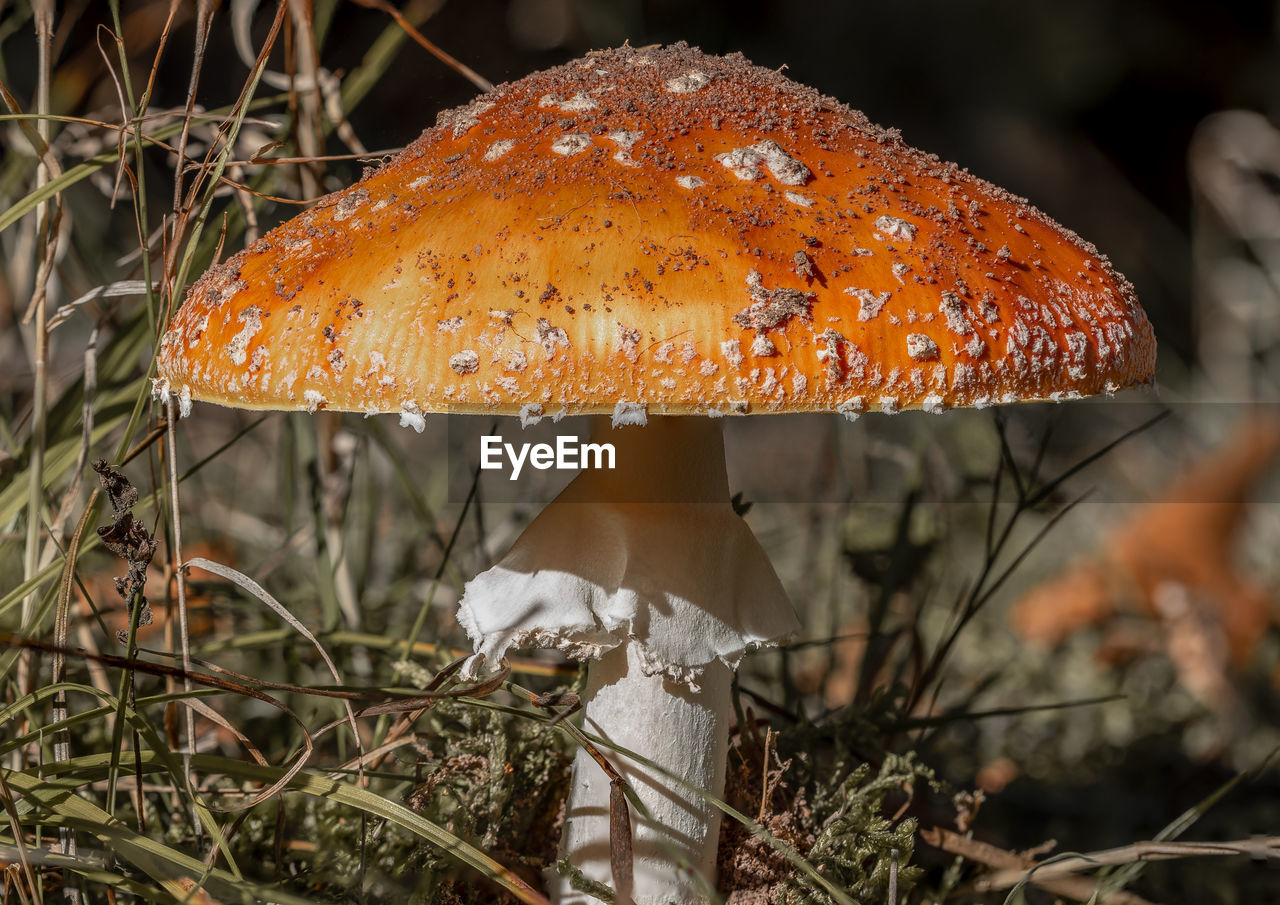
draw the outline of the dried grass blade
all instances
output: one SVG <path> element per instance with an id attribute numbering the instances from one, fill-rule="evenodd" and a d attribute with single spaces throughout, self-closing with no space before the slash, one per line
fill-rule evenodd
<path id="1" fill-rule="evenodd" d="M 0 231 L 7 229 L 44 202 L 98 171 L 119 162 L 118 151 L 113 149 L 96 155 L 79 164 L 64 171 L 39 188 L 25 195 L 0 214 Z M 161 127 L 150 133 L 139 133 L 137 137 L 142 147 L 159 146 L 174 150 L 165 143 L 165 139 L 179 134 L 183 123 L 177 122 Z M 195 119 L 207 118 L 213 119 L 230 112 L 231 108 L 220 108 L 207 114 L 194 116 Z M 0 121 L 25 120 L 35 118 L 27 115 L 1 116 Z M 272 103 L 272 98 L 258 100 L 249 104 L 249 108 Z M 263 121 L 245 117 L 241 122 L 250 122 L 261 125 L 275 125 Z M 108 125 L 111 129 L 122 130 L 127 134 L 132 134 L 132 129 L 115 125 Z"/>
<path id="2" fill-rule="evenodd" d="M 991 890 L 1007 888 L 1027 880 L 1042 885 L 1049 879 L 1075 875 L 1079 872 L 1110 866 L 1132 865 L 1141 862 L 1202 857 L 1240 856 L 1261 860 L 1280 860 L 1280 836 L 1260 839 L 1247 839 L 1222 842 L 1139 842 L 1115 848 L 1080 854 L 1067 853 L 1026 870 L 1015 868 L 998 871 L 981 878 L 982 888 Z"/>
<path id="3" fill-rule="evenodd" d="M 615 781 L 610 784 L 610 866 L 614 882 L 615 902 L 619 905 L 630 905 L 634 881 L 634 857 L 630 817 L 624 784 Z"/>
<path id="4" fill-rule="evenodd" d="M 436 690 L 406 698 L 374 705 L 360 710 L 357 715 L 361 717 L 421 710 L 431 707 L 439 700 L 449 698 L 482 698 L 501 688 L 510 676 L 511 669 L 508 665 L 497 673 L 476 684 L 451 688 L 442 691 Z"/>
<path id="5" fill-rule="evenodd" d="M 1055 895 L 1067 897 L 1077 901 L 1097 901 L 1112 905 L 1155 905 L 1149 901 L 1129 892 L 1116 892 L 1108 896 L 1100 894 L 1095 883 L 1085 878 L 1070 876 L 1054 878 L 1042 874 L 1043 867 L 1031 874 L 1031 859 L 1023 855 L 1007 851 L 989 843 L 967 837 L 946 829 L 934 827 L 921 829 L 920 836 L 927 844 L 940 850 L 995 869 L 996 873 L 981 876 L 973 885 L 978 890 L 994 890 L 1015 886 L 1015 890 L 1006 901 L 1016 901 L 1022 887 L 1029 882 Z M 991 883 L 993 879 L 1010 871 L 1019 878 L 1014 882 L 997 886 Z"/>
<path id="6" fill-rule="evenodd" d="M 197 568 L 213 573 L 238 585 L 268 607 L 313 645 L 327 666 L 330 673 L 339 685 L 344 683 L 336 666 L 315 635 L 282 604 L 253 579 L 233 568 L 202 557 L 194 557 L 183 563 L 183 568 Z"/>
<path id="7" fill-rule="evenodd" d="M 231 108 L 231 121 L 224 127 L 222 147 L 204 169 L 209 171 L 210 178 L 182 254 L 179 259 L 171 281 L 171 296 L 176 296 L 186 284 L 187 276 L 209 213 L 214 191 L 222 178 L 228 160 L 232 159 L 234 146 L 250 106 L 250 102 L 265 71 L 270 53 L 280 33 L 286 17 L 287 7 L 285 1 L 278 2 L 271 28 L 253 65 L 251 74 Z M 185 232 L 185 209 L 184 215 L 175 227 L 175 236 Z M 192 198 L 199 191 L 199 182 L 192 186 Z M 209 154 L 214 154 L 212 146 Z"/>
<path id="8" fill-rule="evenodd" d="M 365 96 L 378 85 L 382 77 L 393 64 L 400 48 L 409 35 L 393 19 L 386 26 L 378 37 L 366 51 L 360 64 L 342 81 L 340 102 L 342 109 L 349 111 L 358 106 Z M 410 0 L 404 6 L 402 13 L 405 19 L 415 26 L 420 26 L 443 6 L 444 0 Z"/>
<path id="9" fill-rule="evenodd" d="M 170 499 L 171 549 L 170 554 L 175 573 L 178 609 L 178 629 L 181 660 L 184 673 L 189 673 L 191 669 L 191 658 L 185 571 L 180 567 L 182 552 L 182 525 L 178 491 L 176 424 L 179 414 L 176 399 L 169 398 L 166 413 L 167 426 L 166 433 L 167 471 Z M 187 785 L 194 788 L 196 782 L 190 771 L 189 755 L 196 751 L 194 717 L 190 707 L 184 709 L 184 718 L 187 740 L 187 749 L 184 755 L 184 772 Z M 189 693 L 192 689 L 190 678 L 183 678 L 183 690 Z M 166 625 L 166 634 L 172 634 L 172 621 Z"/>
<path id="10" fill-rule="evenodd" d="M 316 649 L 337 684 L 341 686 L 344 682 L 336 666 L 323 646 L 311 631 L 270 594 L 250 577 L 228 566 L 200 557 L 196 557 L 187 561 L 184 566 L 201 568 L 235 583 L 262 602 L 309 642 Z M 358 747 L 362 745 L 361 737 L 355 721 L 355 715 L 349 703 L 344 700 L 343 704 L 355 742 Z"/>
<path id="11" fill-rule="evenodd" d="M 70 318 L 82 306 L 91 301 L 101 298 L 114 298 L 144 295 L 148 288 L 143 280 L 124 280 L 98 286 L 56 309 L 49 319 L 48 329 L 52 331 Z"/>
<path id="12" fill-rule="evenodd" d="M 187 901 L 192 888 L 181 881 L 200 878 L 199 886 L 228 901 L 252 900 L 283 905 L 314 905 L 310 900 L 289 893 L 274 886 L 259 884 L 221 869 L 209 868 L 196 858 L 135 832 L 85 798 L 67 792 L 63 783 L 52 783 L 44 778 L 0 768 L 0 776 L 27 801 L 41 812 L 95 836 L 110 848 L 116 855 L 125 859 L 150 876 L 179 902 Z M 87 783 L 104 776 L 108 766 L 109 755 L 96 755 L 88 758 L 79 758 L 60 766 L 59 774 L 73 776 Z M 131 754 L 121 757 L 126 762 L 134 761 Z"/>
<path id="13" fill-rule="evenodd" d="M 175 163 L 173 207 L 175 214 L 181 210 L 183 179 L 183 165 L 186 158 L 186 152 L 198 83 L 203 66 L 208 42 L 210 27 L 216 7 L 214 0 L 198 0 L 196 15 L 196 29 L 192 67 L 180 133 L 177 146 L 177 159 Z"/>
<path id="14" fill-rule="evenodd" d="M 132 656 L 120 656 L 76 650 L 63 649 L 63 653 L 72 653 L 79 657 L 123 669 L 129 673 L 140 672 L 169 679 L 181 679 L 190 678 L 193 683 L 254 698 L 276 708 L 297 726 L 302 735 L 303 749 L 294 762 L 286 771 L 283 778 L 257 793 L 254 797 L 234 810 L 247 809 L 278 794 L 292 777 L 305 767 L 314 753 L 314 735 L 292 709 L 264 692 L 245 682 L 232 681 L 215 676 L 186 671 L 179 668 L 140 660 Z M 22 650 L 36 650 L 53 653 L 57 648 L 48 642 L 18 637 L 0 632 L 0 646 L 7 646 Z M 196 797 L 194 789 L 190 789 L 195 807 L 203 814 L 216 848 L 224 848 L 224 842 L 218 829 L 213 825 L 207 808 Z M 125 697 L 118 695 L 115 704 L 121 730 L 128 716 L 128 703 Z M 104 756 L 110 759 L 119 757 L 124 762 L 119 744 L 113 743 L 112 752 Z M 151 737 L 152 744 L 159 745 L 158 737 Z M 54 764 L 45 766 L 46 771 L 60 765 Z M 183 779 L 180 771 L 175 774 L 175 780 Z M 230 853 L 225 853 L 230 863 Z"/>
<path id="15" fill-rule="evenodd" d="M 0 796 L 10 824 L 10 830 L 14 838 L 17 857 L 27 881 L 28 887 L 33 895 L 38 895 L 39 887 L 30 861 L 20 818 L 17 812 L 9 786 L 0 774 Z"/>
<path id="16" fill-rule="evenodd" d="M 183 698 L 184 703 L 189 709 L 194 711 L 233 735 L 255 762 L 262 766 L 268 766 L 269 762 L 252 741 L 227 719 L 202 701 L 194 698 Z"/>

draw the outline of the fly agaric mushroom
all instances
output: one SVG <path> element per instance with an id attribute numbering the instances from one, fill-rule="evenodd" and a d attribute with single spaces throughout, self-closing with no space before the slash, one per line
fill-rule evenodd
<path id="1" fill-rule="evenodd" d="M 1150 378 L 1155 339 L 1128 283 L 1090 246 L 1018 198 L 916 149 L 837 102 L 737 56 L 714 57 L 680 46 L 606 51 L 521 79 L 445 114 L 401 155 L 268 234 L 195 284 L 161 345 L 159 392 L 245 407 L 396 413 L 419 430 L 427 412 L 610 415 L 615 432 L 617 471 L 584 471 L 531 525 L 497 566 L 468 583 L 460 615 L 479 652 L 492 662 L 514 645 L 550 646 L 599 660 L 588 679 L 585 720 L 592 731 L 657 763 L 684 785 L 625 760 L 622 767 L 654 819 L 636 826 L 634 898 L 639 904 L 704 902 L 713 877 L 719 813 L 687 786 L 721 793 L 732 671 L 747 648 L 774 642 L 797 628 L 790 605 L 764 554 L 730 506 L 716 415 L 927 410 L 1106 393 Z M 579 754 L 561 851 L 591 880 L 609 880 L 608 785 L 595 762 Z M 558 880 L 560 902 L 583 898 Z"/>

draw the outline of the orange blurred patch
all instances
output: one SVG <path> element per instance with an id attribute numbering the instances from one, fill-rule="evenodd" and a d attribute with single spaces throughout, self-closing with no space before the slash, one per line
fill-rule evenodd
<path id="1" fill-rule="evenodd" d="M 999 793 L 1018 777 L 1020 771 L 1016 763 L 1007 757 L 999 757 L 982 767 L 978 772 L 975 778 L 976 785 L 985 793 L 994 795 Z"/>
<path id="2" fill-rule="evenodd" d="M 225 584 L 224 580 L 199 569 L 192 569 L 187 580 L 186 597 L 188 633 L 192 637 L 205 638 L 232 631 L 228 613 L 218 611 L 216 598 L 220 595 L 205 588 L 211 583 Z M 139 627 L 139 638 L 160 637 L 169 619 L 173 619 L 176 631 L 178 599 L 176 575 L 166 575 L 167 566 L 158 555 L 147 570 L 145 594 L 151 609 L 151 623 Z M 123 564 L 114 564 L 107 570 L 97 571 L 84 575 L 82 581 L 98 610 L 113 639 L 117 632 L 127 632 L 130 620 L 126 606 L 115 587 L 113 572 L 123 571 Z M 184 546 L 183 554 L 187 559 L 198 556 L 231 565 L 234 559 L 229 549 L 216 543 L 198 542 Z M 80 602 L 84 618 L 93 622 L 93 614 L 88 600 L 82 596 Z"/>
<path id="3" fill-rule="evenodd" d="M 1135 515 L 1115 530 L 1093 555 L 1077 559 L 1061 574 L 1029 592 L 1013 609 L 1010 619 L 1016 632 L 1027 640 L 1054 646 L 1085 627 L 1107 625 L 1125 611 L 1165 623 L 1167 653 L 1175 660 L 1194 646 L 1199 662 L 1181 673 L 1204 674 L 1204 651 L 1213 648 L 1211 635 L 1221 634 L 1222 659 L 1237 670 L 1246 666 L 1273 619 L 1273 590 L 1237 573 L 1234 548 L 1247 510 L 1249 493 L 1271 467 L 1280 451 L 1280 420 L 1248 417 L 1226 444 L 1200 460 L 1175 480 L 1164 499 L 1136 507 Z M 1198 625 L 1206 637 L 1196 644 L 1188 644 L 1188 625 Z M 1177 606 L 1169 603 L 1173 589 L 1177 589 Z"/>

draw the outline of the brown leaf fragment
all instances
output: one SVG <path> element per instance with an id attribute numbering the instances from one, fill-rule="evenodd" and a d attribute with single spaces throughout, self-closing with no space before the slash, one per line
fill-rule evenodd
<path id="1" fill-rule="evenodd" d="M 629 808 L 626 800 L 623 783 L 616 781 L 611 782 L 610 797 L 610 862 L 615 891 L 615 902 L 619 905 L 630 905 L 633 885 L 633 852 Z"/>
<path id="2" fill-rule="evenodd" d="M 94 463 L 93 468 L 98 475 L 100 483 L 109 500 L 112 510 L 112 518 L 118 518 L 123 513 L 129 510 L 137 503 L 139 496 L 137 488 L 133 486 L 125 475 L 111 468 L 107 462 L 100 459 Z"/>
<path id="3" fill-rule="evenodd" d="M 129 607 L 131 622 L 137 607 L 136 622 L 138 626 L 150 625 L 152 621 L 151 609 L 143 593 L 146 584 L 148 568 L 158 547 L 156 540 L 129 511 L 139 498 L 138 492 L 125 475 L 111 468 L 105 460 L 98 460 L 93 466 L 112 508 L 113 522 L 96 530 L 108 550 L 128 562 L 128 570 L 125 576 L 112 579 L 116 590 Z M 128 631 L 117 631 L 117 637 L 123 644 L 128 636 Z"/>
<path id="4" fill-rule="evenodd" d="M 156 550 L 156 542 L 143 525 L 128 512 L 123 512 L 112 524 L 98 528 L 98 534 L 106 547 L 114 554 L 133 563 L 149 564 Z"/>

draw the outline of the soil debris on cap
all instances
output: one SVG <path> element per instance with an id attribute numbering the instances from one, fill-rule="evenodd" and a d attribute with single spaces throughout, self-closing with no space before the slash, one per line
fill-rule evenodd
<path id="1" fill-rule="evenodd" d="M 753 269 L 747 276 L 746 283 L 749 295 L 753 302 L 747 308 L 733 315 L 733 320 L 742 326 L 759 332 L 775 328 L 792 317 L 809 318 L 813 297 L 811 293 L 791 288 L 782 287 L 771 289 L 764 288 L 762 275 Z"/>

